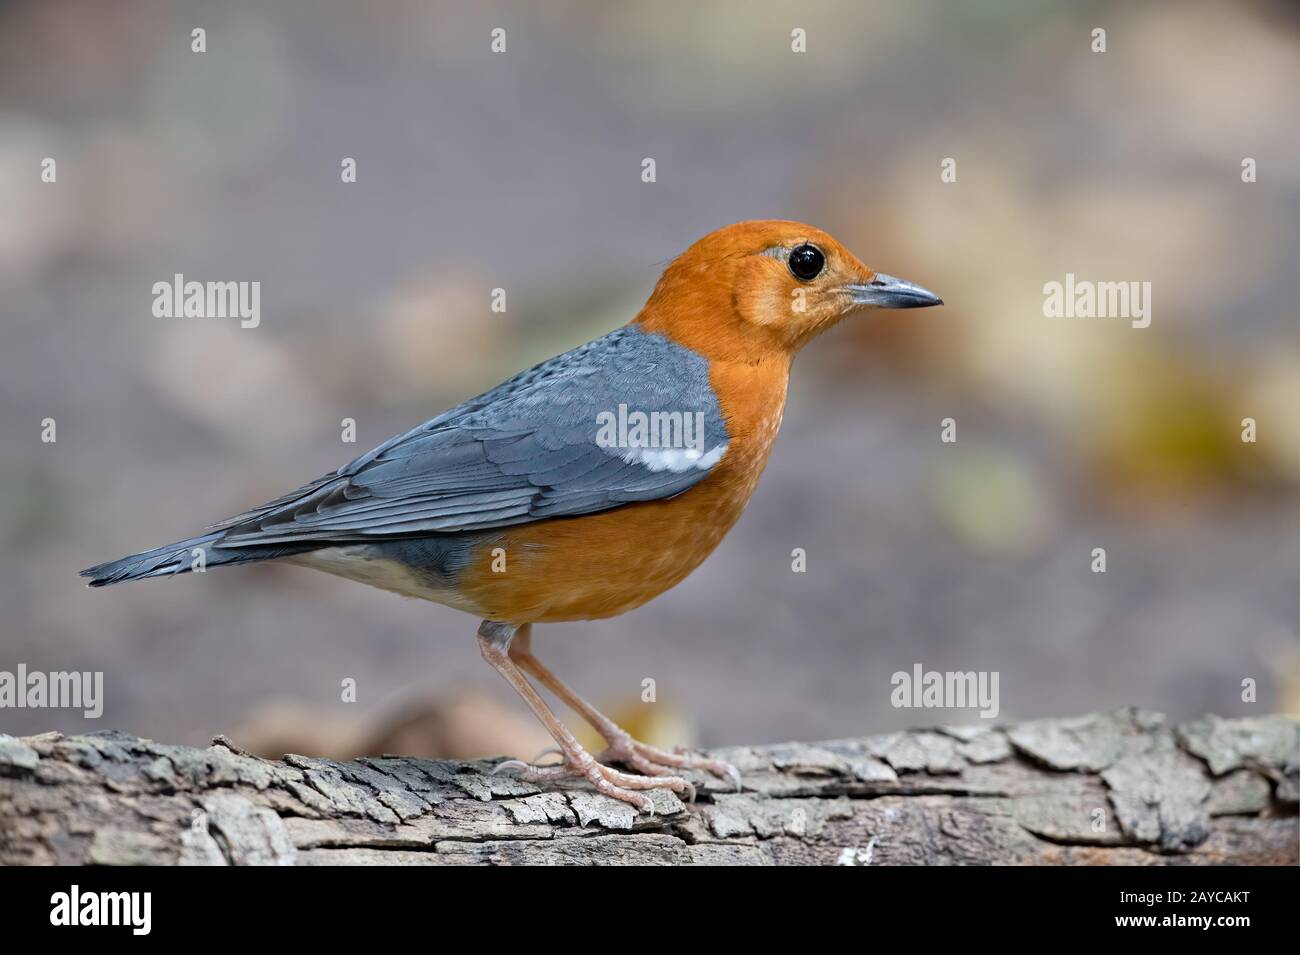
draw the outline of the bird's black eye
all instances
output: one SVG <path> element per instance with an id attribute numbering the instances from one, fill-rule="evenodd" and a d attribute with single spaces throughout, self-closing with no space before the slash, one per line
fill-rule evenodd
<path id="1" fill-rule="evenodd" d="M 820 249 L 810 244 L 802 244 L 791 250 L 789 257 L 789 267 L 792 273 L 799 279 L 803 281 L 809 281 L 817 277 L 823 269 L 825 264 L 825 258 Z"/>

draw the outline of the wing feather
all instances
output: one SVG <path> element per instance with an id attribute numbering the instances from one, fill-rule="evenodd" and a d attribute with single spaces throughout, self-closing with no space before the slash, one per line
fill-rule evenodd
<path id="1" fill-rule="evenodd" d="M 727 433 L 703 358 L 662 338 L 629 326 L 519 374 L 501 386 L 388 441 L 332 473 L 264 505 L 212 526 L 222 532 L 221 547 L 289 542 L 376 539 L 497 528 L 546 518 L 594 513 L 629 503 L 675 496 L 702 480 L 725 451 Z M 704 426 L 704 454 L 653 468 L 621 447 L 607 447 L 597 440 L 599 414 L 616 413 L 620 406 L 645 412 L 701 413 Z"/>

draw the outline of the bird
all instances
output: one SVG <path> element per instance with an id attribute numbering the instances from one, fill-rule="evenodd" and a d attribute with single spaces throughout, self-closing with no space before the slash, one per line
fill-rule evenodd
<path id="1" fill-rule="evenodd" d="M 641 311 L 628 324 L 544 362 L 370 450 L 349 463 L 276 499 L 210 526 L 197 536 L 81 570 L 91 587 L 276 559 L 451 607 L 478 617 L 477 643 L 484 659 L 513 687 L 555 741 L 559 763 L 505 761 L 496 768 L 535 784 L 582 785 L 653 814 L 655 789 L 694 799 L 691 770 L 740 781 L 731 764 L 679 748 L 669 752 L 636 740 L 557 677 L 532 651 L 532 625 L 610 618 L 631 611 L 678 584 L 706 559 L 741 516 L 769 459 L 782 422 L 792 361 L 802 347 L 852 313 L 869 308 L 917 308 L 944 304 L 922 286 L 870 269 L 827 232 L 793 220 L 748 220 L 719 229 L 698 240 L 666 267 Z M 595 756 L 581 745 L 537 690 L 540 684 L 597 730 L 608 746 Z"/>

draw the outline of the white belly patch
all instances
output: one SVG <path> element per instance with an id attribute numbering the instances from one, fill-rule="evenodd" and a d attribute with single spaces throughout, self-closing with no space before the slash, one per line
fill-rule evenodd
<path id="1" fill-rule="evenodd" d="M 380 555 L 368 544 L 324 548 L 287 559 L 288 562 L 322 571 L 405 596 L 432 601 L 478 616 L 482 615 L 472 603 L 455 591 L 434 585 L 426 576 L 416 573 L 402 563 Z"/>

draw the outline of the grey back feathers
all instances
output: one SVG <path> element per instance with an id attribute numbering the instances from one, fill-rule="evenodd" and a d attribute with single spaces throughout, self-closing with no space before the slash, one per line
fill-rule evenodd
<path id="1" fill-rule="evenodd" d="M 188 545 L 203 542 L 210 564 L 281 556 L 343 541 L 374 541 L 479 531 L 545 519 L 594 513 L 634 502 L 674 497 L 700 481 L 725 453 L 728 437 L 703 356 L 630 325 L 524 371 L 499 386 L 375 448 L 339 469 L 271 502 L 212 526 L 206 535 L 81 572 L 97 584 L 188 569 Z M 611 418 L 618 438 L 626 436 L 619 426 L 636 413 L 686 425 L 690 448 L 629 446 L 607 440 Z M 180 567 L 166 558 L 180 549 Z"/>

